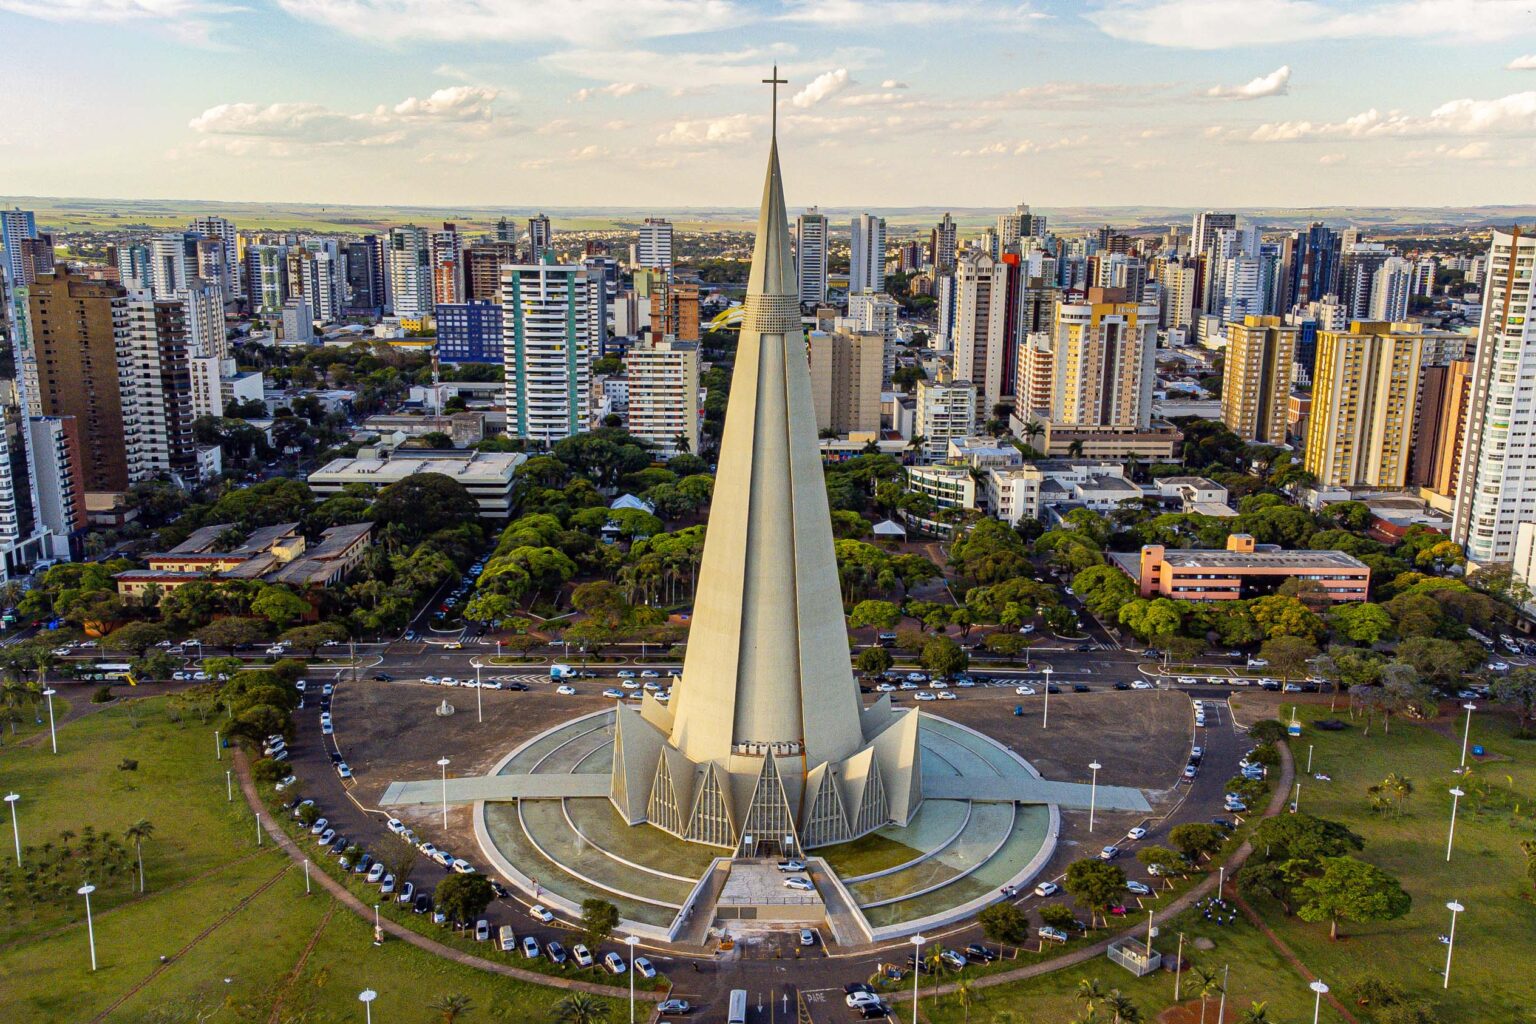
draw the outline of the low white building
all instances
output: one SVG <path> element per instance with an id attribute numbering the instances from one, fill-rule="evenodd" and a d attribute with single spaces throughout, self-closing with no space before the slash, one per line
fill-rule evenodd
<path id="1" fill-rule="evenodd" d="M 1139 499 L 1143 493 L 1140 487 L 1125 478 L 1123 468 L 1119 463 L 1063 460 L 1042 460 L 1009 469 L 991 469 L 985 476 L 984 502 L 992 515 L 1014 526 L 1024 519 L 1041 519 L 1047 509 L 1056 506 L 1076 505 L 1098 511 L 1113 511 L 1122 501 Z"/>
<path id="2" fill-rule="evenodd" d="M 376 447 L 359 450 L 358 457 L 336 459 L 310 474 L 307 483 L 316 494 L 323 497 L 339 493 L 349 484 L 366 484 L 380 488 L 419 473 L 437 473 L 447 476 L 463 485 L 478 504 L 481 518 L 508 518 L 512 509 L 516 470 L 528 457 L 521 453 L 395 449 Z"/>

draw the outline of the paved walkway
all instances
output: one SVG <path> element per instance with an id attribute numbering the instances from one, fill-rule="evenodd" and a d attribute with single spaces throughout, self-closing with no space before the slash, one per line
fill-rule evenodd
<path id="1" fill-rule="evenodd" d="M 380 921 L 385 932 L 437 956 L 474 968 L 536 984 L 612 998 L 629 998 L 629 989 L 527 971 L 507 964 L 489 960 L 452 948 L 386 918 Z M 262 804 L 250 773 L 248 760 L 242 750 L 234 749 L 233 760 L 242 791 L 253 813 L 261 813 L 263 826 L 269 836 L 297 863 L 309 858 L 273 820 Z M 372 924 L 373 911 L 343 885 L 323 870 L 311 871 L 312 879 L 361 919 Z M 636 991 L 636 1000 L 656 1002 L 664 998 L 663 993 L 652 991 Z"/>

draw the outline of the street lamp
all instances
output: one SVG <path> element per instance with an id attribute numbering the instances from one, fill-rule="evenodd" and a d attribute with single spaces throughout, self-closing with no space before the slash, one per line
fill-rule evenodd
<path id="1" fill-rule="evenodd" d="M 232 802 L 232 771 L 226 771 L 227 802 Z"/>
<path id="2" fill-rule="evenodd" d="M 443 826 L 446 831 L 448 824 L 447 816 L 446 783 L 446 770 L 450 762 L 450 758 L 444 757 L 436 761 L 442 771 L 442 810 Z"/>
<path id="3" fill-rule="evenodd" d="M 483 723 L 483 714 L 481 690 L 481 664 L 477 659 L 474 663 L 476 670 L 477 721 L 477 723 Z"/>
<path id="4" fill-rule="evenodd" d="M 1448 863 L 1451 858 L 1457 810 L 1460 797 L 1467 794 L 1459 787 L 1453 787 L 1448 791 L 1453 797 L 1453 806 L 1448 835 L 1446 858 Z"/>
<path id="5" fill-rule="evenodd" d="M 913 996 L 913 1024 L 918 1024 L 918 1001 L 919 997 L 918 986 L 922 961 L 921 949 L 927 938 L 920 934 L 913 934 L 909 941 L 914 945 Z"/>
<path id="6" fill-rule="evenodd" d="M 630 1006 L 630 1024 L 634 1024 L 635 1018 L 634 987 L 634 975 L 635 947 L 640 941 L 637 935 L 627 935 L 624 940 L 629 949 L 629 972 L 630 994 L 629 998 Z"/>
<path id="7" fill-rule="evenodd" d="M 358 999 L 365 1005 L 365 1022 L 371 1024 L 371 1003 L 377 998 L 377 994 L 374 990 L 366 989 L 358 995 Z"/>
<path id="8" fill-rule="evenodd" d="M 50 735 L 52 751 L 55 755 L 58 751 L 57 746 L 55 720 L 52 697 L 56 694 L 56 690 L 52 688 L 48 688 L 43 691 L 43 695 L 47 698 L 48 711 L 49 715 Z"/>
<path id="9" fill-rule="evenodd" d="M 1299 796 L 1302 783 L 1298 780 L 1295 784 L 1295 788 L 1290 812 L 1294 814 L 1299 812 Z"/>
<path id="10" fill-rule="evenodd" d="M 19 839 L 19 827 L 17 818 L 16 803 L 20 799 L 19 794 L 11 793 L 4 797 L 5 802 L 9 804 L 13 823 L 13 833 L 15 844 L 15 851 L 18 868 L 22 866 L 21 847 Z"/>
<path id="11" fill-rule="evenodd" d="M 1314 1019 L 1313 1024 L 1318 1024 L 1320 1016 L 1320 1007 L 1321 997 L 1329 991 L 1329 987 L 1325 983 L 1320 980 L 1314 980 L 1309 986 L 1316 996 L 1314 1010 Z"/>
<path id="12" fill-rule="evenodd" d="M 1464 729 L 1464 735 L 1461 753 L 1460 767 L 1464 769 L 1466 764 L 1470 731 L 1470 722 L 1472 712 L 1476 710 L 1476 705 L 1470 701 L 1462 705 L 1463 709 L 1467 712 Z"/>
<path id="13" fill-rule="evenodd" d="M 1448 940 L 1448 945 L 1443 988 L 1448 989 L 1452 955 L 1454 947 L 1454 941 L 1457 915 L 1465 910 L 1464 906 L 1457 901 L 1453 900 L 1448 902 L 1446 906 L 1451 912 L 1451 922 Z"/>
<path id="14" fill-rule="evenodd" d="M 95 891 L 95 886 L 88 883 L 83 885 L 76 892 L 85 898 L 85 903 L 91 961 L 91 969 L 94 973 L 97 969 L 97 961 L 94 943 L 94 932 L 90 901 L 90 894 Z"/>
<path id="15" fill-rule="evenodd" d="M 1094 831 L 1094 821 L 1096 806 L 1096 795 L 1097 775 L 1102 766 L 1098 761 L 1093 761 L 1089 766 L 1093 773 L 1092 778 L 1090 800 L 1090 816 L 1088 826 L 1090 832 Z"/>
<path id="16" fill-rule="evenodd" d="M 1043 730 L 1048 724 L 1048 710 L 1050 690 L 1050 679 L 1052 668 L 1048 666 L 1043 669 L 1045 681 L 1042 726 Z"/>

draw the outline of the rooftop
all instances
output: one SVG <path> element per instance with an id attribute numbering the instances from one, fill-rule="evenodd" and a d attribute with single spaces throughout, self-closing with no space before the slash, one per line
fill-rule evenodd
<path id="1" fill-rule="evenodd" d="M 1259 550 L 1249 553 L 1220 550 L 1192 549 L 1167 549 L 1163 556 L 1165 563 L 1176 568 L 1224 568 L 1243 569 L 1262 568 L 1317 569 L 1353 569 L 1366 570 L 1367 566 L 1358 559 L 1344 552 L 1335 550 Z"/>

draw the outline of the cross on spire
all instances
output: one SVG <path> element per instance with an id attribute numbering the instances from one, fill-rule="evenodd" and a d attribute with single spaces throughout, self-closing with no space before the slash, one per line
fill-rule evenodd
<path id="1" fill-rule="evenodd" d="M 777 85 L 782 84 L 788 84 L 788 80 L 779 78 L 776 63 L 773 68 L 772 76 L 768 79 L 761 80 L 763 84 L 770 84 L 772 88 L 772 102 L 771 113 L 772 137 L 776 140 L 777 93 Z"/>

